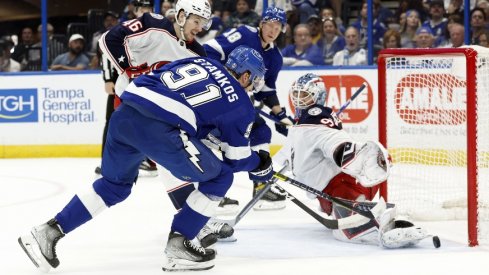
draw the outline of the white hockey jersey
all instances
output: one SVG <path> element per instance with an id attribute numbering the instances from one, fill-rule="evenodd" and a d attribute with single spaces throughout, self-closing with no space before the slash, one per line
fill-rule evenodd
<path id="1" fill-rule="evenodd" d="M 331 179 L 342 171 L 336 164 L 333 158 L 334 150 L 342 143 L 347 142 L 351 142 L 352 138 L 346 132 L 342 130 L 342 126 L 332 109 L 318 105 L 308 109 L 302 114 L 300 119 L 297 124 L 290 128 L 285 145 L 273 158 L 275 164 L 282 166 L 288 163 L 295 179 L 312 187 L 318 190 L 322 190 L 327 186 Z"/>
<path id="2" fill-rule="evenodd" d="M 172 22 L 166 18 L 158 14 L 150 13 L 145 13 L 139 18 L 123 22 L 103 34 L 99 41 L 99 46 L 102 52 L 107 55 L 120 74 L 122 74 L 127 67 L 138 66 L 146 62 L 148 66 L 161 62 L 165 63 L 185 58 L 199 56 L 206 56 L 204 48 L 197 41 L 186 42 L 177 38 Z M 116 91 L 119 96 L 129 83 L 128 77 L 119 77 L 116 84 Z"/>

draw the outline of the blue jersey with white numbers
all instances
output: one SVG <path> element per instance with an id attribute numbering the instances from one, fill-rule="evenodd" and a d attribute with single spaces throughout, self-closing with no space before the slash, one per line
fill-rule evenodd
<path id="1" fill-rule="evenodd" d="M 260 100 L 272 94 L 276 94 L 276 82 L 278 75 L 283 63 L 283 58 L 279 49 L 273 43 L 268 45 L 265 49 L 262 47 L 258 29 L 250 26 L 239 26 L 241 27 L 231 29 L 204 44 L 205 49 L 208 57 L 218 60 L 222 63 L 225 63 L 230 52 L 240 45 L 244 45 L 254 49 L 262 55 L 266 69 L 265 78 L 265 84 L 261 91 L 255 94 L 255 99 Z"/>
<path id="2" fill-rule="evenodd" d="M 168 64 L 148 75 L 144 75 L 137 78 L 128 86 L 121 96 L 123 103 L 133 107 L 146 116 L 162 121 L 184 130 L 190 135 L 200 139 L 205 138 L 211 130 L 218 130 L 221 134 L 220 138 L 222 142 L 220 146 L 223 153 L 224 161 L 230 165 L 234 171 L 249 171 L 255 169 L 259 163 L 259 158 L 256 153 L 252 152 L 249 145 L 249 136 L 256 113 L 246 92 L 235 78 L 217 61 L 209 58 L 194 57 L 180 60 Z"/>

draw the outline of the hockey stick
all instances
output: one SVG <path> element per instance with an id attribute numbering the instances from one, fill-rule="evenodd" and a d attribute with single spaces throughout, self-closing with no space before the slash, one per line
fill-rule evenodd
<path id="1" fill-rule="evenodd" d="M 369 219 L 375 220 L 386 208 L 386 204 L 382 197 L 380 199 L 378 203 L 372 208 L 367 205 L 357 202 L 338 198 L 331 196 L 309 186 L 294 179 L 288 177 L 280 173 L 274 172 L 274 177 L 291 184 L 317 196 L 342 206 L 356 213 Z"/>
<path id="2" fill-rule="evenodd" d="M 230 220 L 220 219 L 215 219 L 224 222 L 232 226 L 233 227 L 249 212 L 252 208 L 270 189 L 272 185 L 272 184 L 276 183 L 278 179 L 277 178 L 273 178 L 265 184 L 264 188 L 257 193 L 255 195 L 244 207 L 236 216 L 235 218 Z M 279 171 L 281 172 L 285 170 L 285 166 Z"/>
<path id="3" fill-rule="evenodd" d="M 355 92 L 350 98 L 347 102 L 344 103 L 336 113 L 337 116 L 339 116 L 351 103 L 368 85 L 367 82 L 364 82 Z M 265 112 L 261 109 L 258 109 L 259 114 L 272 121 L 277 124 L 283 125 L 282 124 L 278 119 L 271 115 Z"/>
<path id="4" fill-rule="evenodd" d="M 291 200 L 295 204 L 316 220 L 327 228 L 330 229 L 344 229 L 356 227 L 360 226 L 370 221 L 370 219 L 359 215 L 352 215 L 344 218 L 338 219 L 328 219 L 323 217 L 307 206 L 299 200 L 294 196 L 284 189 L 277 183 L 275 183 L 276 188 L 281 192 L 285 194 L 287 198 Z"/>
<path id="5" fill-rule="evenodd" d="M 267 183 L 262 190 L 261 190 L 251 199 L 237 215 L 234 219 L 228 220 L 222 220 L 224 221 L 233 227 L 237 225 L 238 223 L 252 208 L 270 189 L 272 183 Z"/>
<path id="6" fill-rule="evenodd" d="M 347 102 L 344 103 L 336 113 L 336 115 L 340 115 L 351 103 L 368 85 L 367 82 L 364 82 L 350 98 Z"/>

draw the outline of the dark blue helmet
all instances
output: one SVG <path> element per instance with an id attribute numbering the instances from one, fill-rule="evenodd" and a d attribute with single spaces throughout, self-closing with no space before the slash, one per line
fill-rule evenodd
<path id="1" fill-rule="evenodd" d="M 154 5 L 154 0 L 131 0 L 132 4 L 136 7 L 153 7 Z"/>
<path id="2" fill-rule="evenodd" d="M 264 77 L 266 70 L 261 54 L 255 50 L 251 48 L 244 46 L 239 46 L 232 51 L 229 55 L 225 66 L 232 71 L 239 75 L 240 75 L 246 72 L 250 72 L 250 79 L 256 92 L 260 91 L 264 84 Z"/>
<path id="3" fill-rule="evenodd" d="M 285 11 L 277 7 L 273 6 L 269 6 L 266 10 L 262 18 L 262 21 L 276 21 L 281 23 L 282 25 L 282 32 L 285 32 L 285 27 L 287 23 L 286 15 Z"/>

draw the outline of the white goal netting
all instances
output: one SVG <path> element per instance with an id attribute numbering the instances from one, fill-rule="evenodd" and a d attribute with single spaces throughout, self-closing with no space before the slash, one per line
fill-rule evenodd
<path id="1" fill-rule="evenodd" d="M 386 103 L 385 122 L 386 143 L 394 163 L 393 173 L 388 182 L 388 200 L 397 204 L 400 213 L 406 215 L 415 220 L 440 220 L 467 219 L 468 207 L 472 202 L 467 198 L 469 193 L 477 199 L 472 207 L 476 207 L 478 222 L 468 225 L 476 230 L 479 242 L 489 242 L 489 49 L 477 47 L 458 53 L 433 50 L 420 50 L 419 54 L 411 54 L 404 55 L 401 49 L 398 54 L 384 55 L 385 65 L 379 65 L 379 70 L 385 70 L 385 98 L 379 98 Z M 477 97 L 475 107 L 467 103 L 468 93 Z M 470 130 L 468 121 L 472 118 L 476 119 L 476 131 Z M 468 188 L 468 179 L 474 179 L 476 188 Z M 476 167 L 474 174 L 466 167 L 474 162 Z M 474 63 L 470 63 L 471 54 L 477 56 Z M 477 153 L 471 156 L 472 149 L 476 149 Z"/>

